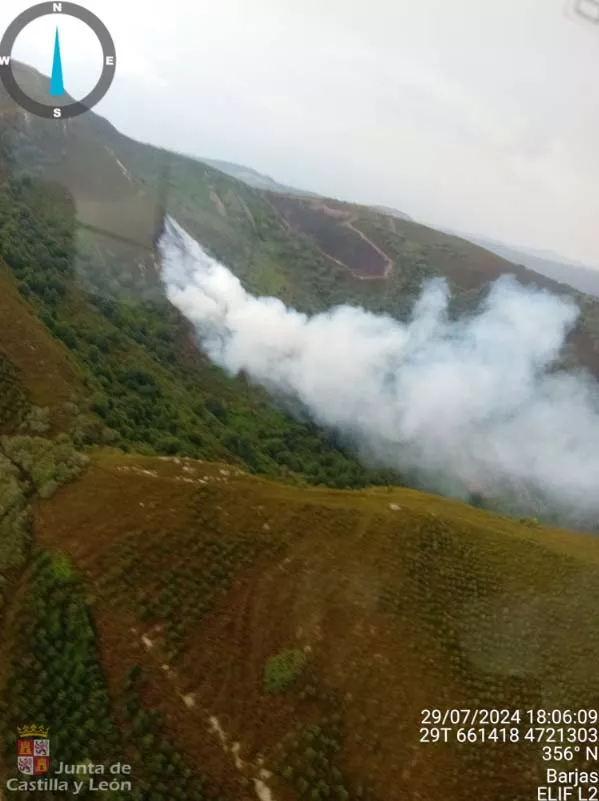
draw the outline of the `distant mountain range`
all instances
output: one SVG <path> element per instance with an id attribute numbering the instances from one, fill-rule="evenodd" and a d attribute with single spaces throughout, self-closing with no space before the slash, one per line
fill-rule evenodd
<path id="1" fill-rule="evenodd" d="M 588 295 L 599 296 L 599 269 L 568 259 L 560 254 L 550 251 L 527 248 L 521 248 L 505 244 L 492 239 L 458 231 L 451 229 L 434 226 L 440 231 L 453 236 L 457 236 L 481 247 L 516 265 L 521 265 L 556 282 L 564 284 Z"/>
<path id="2" fill-rule="evenodd" d="M 460 235 L 515 264 L 521 264 L 556 281 L 566 284 L 584 293 L 599 296 L 599 269 L 568 260 L 558 254 L 550 252 L 533 250 L 520 250 L 489 239 L 484 239 L 462 234 Z"/>

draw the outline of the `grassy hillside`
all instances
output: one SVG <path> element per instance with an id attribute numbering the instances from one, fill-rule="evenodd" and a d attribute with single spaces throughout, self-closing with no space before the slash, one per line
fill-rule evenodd
<path id="1" fill-rule="evenodd" d="M 454 502 L 408 490 L 348 492 L 284 487 L 220 465 L 173 458 L 164 460 L 107 453 L 95 454 L 85 476 L 36 508 L 38 555 L 20 591 L 56 592 L 57 570 L 71 576 L 60 597 L 73 592 L 82 622 L 91 614 L 97 629 L 86 660 L 102 660 L 103 671 L 93 672 L 103 689 L 81 688 L 103 700 L 85 711 L 91 729 L 112 733 L 93 753 L 103 756 L 120 748 L 133 754 L 135 779 L 142 788 L 175 798 L 163 772 L 172 761 L 175 785 L 186 799 L 184 782 L 202 782 L 222 799 L 254 799 L 254 779 L 265 782 L 275 799 L 392 799 L 445 798 L 523 799 L 531 797 L 544 769 L 540 744 L 428 744 L 420 741 L 423 708 L 592 708 L 599 700 L 599 685 L 594 668 L 599 652 L 593 608 L 599 585 L 599 552 L 596 539 L 545 529 L 531 529 Z M 77 727 L 75 713 L 52 701 L 60 655 L 46 663 L 43 720 L 65 734 Z M 56 758 L 68 749 L 74 758 L 91 752 L 65 735 L 57 743 Z M 13 649 L 18 694 L 33 675 Z M 155 742 L 164 756 L 147 759 L 145 749 Z M 32 704 L 30 693 L 18 703 Z M 107 518 L 104 509 L 119 510 Z"/>

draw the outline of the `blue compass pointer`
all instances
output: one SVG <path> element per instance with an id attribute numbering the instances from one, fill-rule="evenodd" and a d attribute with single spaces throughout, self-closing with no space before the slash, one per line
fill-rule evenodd
<path id="1" fill-rule="evenodd" d="M 50 85 L 50 90 L 49 94 L 56 97 L 63 96 L 65 93 L 63 79 L 62 65 L 58 27 L 57 26 L 55 38 L 53 64 Z"/>

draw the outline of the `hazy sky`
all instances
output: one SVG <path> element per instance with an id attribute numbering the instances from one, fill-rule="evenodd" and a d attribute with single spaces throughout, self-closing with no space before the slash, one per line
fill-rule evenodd
<path id="1" fill-rule="evenodd" d="M 238 161 L 286 183 L 360 202 L 391 205 L 422 220 L 531 247 L 554 250 L 599 266 L 599 28 L 573 15 L 572 0 L 334 0 L 174 0 L 154 6 L 139 0 L 87 0 L 86 6 L 100 15 L 113 34 L 117 50 L 117 75 L 109 95 L 95 108 L 128 135 L 195 155 Z M 99 75 L 99 49 L 94 35 L 75 21 L 61 25 L 65 86 L 77 98 L 87 93 Z M 47 18 L 34 24 L 19 39 L 12 55 L 50 73 L 55 19 Z M 1 28 L 30 3 L 2 0 Z"/>

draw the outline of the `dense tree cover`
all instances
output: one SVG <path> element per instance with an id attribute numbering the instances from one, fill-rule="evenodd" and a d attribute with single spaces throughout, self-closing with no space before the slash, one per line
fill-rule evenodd
<path id="1" fill-rule="evenodd" d="M 76 477 L 84 468 L 88 460 L 86 456 L 77 452 L 67 437 L 63 435 L 55 441 L 48 440 L 40 437 L 22 436 L 4 437 L 0 438 L 0 447 L 2 451 L 32 483 L 38 494 L 43 498 L 49 498 L 59 486 L 66 483 Z"/>
<path id="2" fill-rule="evenodd" d="M 300 474 L 310 482 L 342 487 L 397 483 L 397 477 L 391 471 L 366 469 L 318 427 L 297 420 L 274 407 L 268 395 L 241 378 L 234 380 L 201 357 L 185 358 L 189 334 L 178 312 L 162 297 L 134 301 L 115 296 L 108 287 L 93 295 L 85 294 L 76 281 L 72 206 L 62 193 L 25 178 L 12 178 L 0 193 L 0 254 L 14 271 L 21 292 L 30 300 L 51 332 L 64 343 L 86 369 L 91 411 L 103 421 L 102 427 L 80 420 L 76 441 L 78 445 L 94 442 L 108 442 L 123 448 L 168 455 L 179 454 L 203 458 L 239 461 L 252 471 L 271 475 Z M 77 261 L 78 269 L 96 270 L 96 286 L 101 286 L 102 261 Z M 120 275 L 130 277 L 127 265 L 123 264 Z"/>
<path id="3" fill-rule="evenodd" d="M 2 612 L 8 588 L 13 577 L 16 573 L 25 563 L 30 545 L 32 529 L 30 512 L 28 506 L 28 495 L 30 488 L 22 479 L 19 469 L 11 460 L 4 455 L 0 448 L 0 613 Z"/>
<path id="4" fill-rule="evenodd" d="M 342 749 L 344 740 L 344 728 L 341 715 L 335 711 L 330 716 L 320 720 L 315 724 L 300 727 L 295 731 L 288 733 L 278 747 L 276 760 L 273 765 L 275 772 L 293 786 L 300 798 L 309 801 L 363 801 L 374 801 L 375 797 L 369 789 L 359 784 L 352 788 L 340 767 L 339 755 Z"/>
<path id="5" fill-rule="evenodd" d="M 40 309 L 45 310 L 47 315 L 53 315 L 66 294 L 67 283 L 72 267 L 72 223 L 66 215 L 58 213 L 60 209 L 64 210 L 66 201 L 63 194 L 56 190 L 48 190 L 39 186 L 26 177 L 20 179 L 12 177 L 0 193 L 0 255 L 14 271 L 20 291 L 25 297 L 38 299 Z"/>
<path id="6" fill-rule="evenodd" d="M 43 498 L 49 498 L 59 486 L 73 479 L 85 466 L 88 458 L 75 451 L 71 443 L 63 435 L 56 443 L 45 438 L 22 436 L 0 436 L 0 612 L 12 580 L 25 565 L 32 540 L 32 526 L 30 500 L 37 495 Z"/>
<path id="7" fill-rule="evenodd" d="M 24 420 L 28 413 L 30 405 L 30 399 L 22 381 L 22 377 L 9 359 L 0 350 L 0 431 L 12 431 Z"/>
<path id="8" fill-rule="evenodd" d="M 52 760 L 74 763 L 90 760 L 95 763 L 122 759 L 119 733 L 112 716 L 110 702 L 95 638 L 95 631 L 85 600 L 85 590 L 74 573 L 66 556 L 39 549 L 34 555 L 27 575 L 26 588 L 12 623 L 9 675 L 3 691 L 2 706 L 2 723 L 5 757 L 11 776 L 16 774 L 16 749 L 17 727 L 26 723 L 35 723 L 50 728 Z M 55 795 L 25 792 L 23 798 L 49 798 Z"/>

